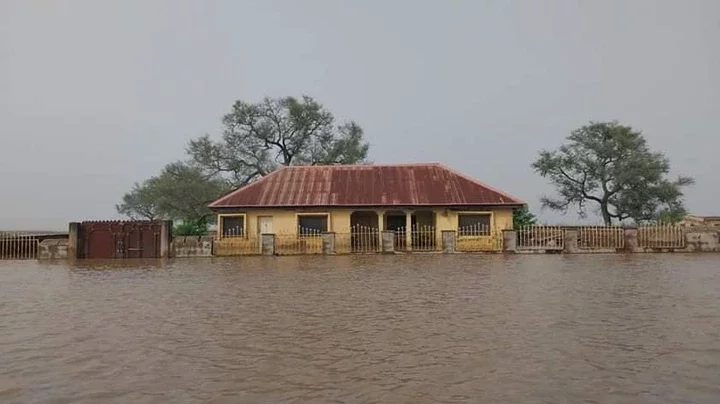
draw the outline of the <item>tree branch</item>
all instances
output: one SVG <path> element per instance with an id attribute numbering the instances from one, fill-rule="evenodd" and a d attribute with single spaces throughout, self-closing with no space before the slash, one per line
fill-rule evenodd
<path id="1" fill-rule="evenodd" d="M 563 167 L 558 167 L 558 171 L 566 178 L 570 181 L 575 183 L 579 185 L 581 194 L 584 198 L 595 201 L 599 203 L 603 203 L 601 199 L 592 195 L 587 194 L 585 187 L 587 179 L 587 174 L 585 171 L 584 174 L 583 180 L 582 182 L 573 178 L 566 173 L 562 168 Z"/>

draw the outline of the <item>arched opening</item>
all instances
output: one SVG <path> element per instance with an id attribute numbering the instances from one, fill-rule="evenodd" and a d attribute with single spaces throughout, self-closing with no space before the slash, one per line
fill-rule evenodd
<path id="1" fill-rule="evenodd" d="M 356 211 L 351 214 L 350 221 L 351 226 L 350 243 L 352 252 L 374 252 L 378 251 L 380 244 L 380 232 L 378 216 L 376 212 L 372 211 Z"/>

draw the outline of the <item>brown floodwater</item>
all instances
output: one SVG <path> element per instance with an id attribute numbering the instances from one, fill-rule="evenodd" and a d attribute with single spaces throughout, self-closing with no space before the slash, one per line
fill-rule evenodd
<path id="1" fill-rule="evenodd" d="M 0 262 L 0 403 L 714 403 L 720 403 L 720 255 L 637 255 L 513 256 L 452 255 L 297 257 L 255 257 L 231 259 L 77 263 Z"/>

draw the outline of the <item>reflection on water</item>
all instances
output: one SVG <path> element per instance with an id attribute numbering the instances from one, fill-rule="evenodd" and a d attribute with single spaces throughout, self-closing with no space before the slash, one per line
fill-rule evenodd
<path id="1" fill-rule="evenodd" d="M 5 403 L 257 403 L 463 403 L 467 402 L 566 403 L 720 403 L 720 255 L 445 256 L 407 256 L 251 257 L 236 259 L 74 263 L 0 262 L 0 402 Z"/>

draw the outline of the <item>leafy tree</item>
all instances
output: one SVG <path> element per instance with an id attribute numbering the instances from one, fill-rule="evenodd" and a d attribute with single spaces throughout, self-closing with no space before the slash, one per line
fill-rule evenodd
<path id="1" fill-rule="evenodd" d="M 528 206 L 524 205 L 523 207 L 515 209 L 513 212 L 513 227 L 517 229 L 522 227 L 536 225 L 537 221 L 536 217 L 529 210 Z"/>
<path id="2" fill-rule="evenodd" d="M 159 174 L 145 181 L 141 185 L 136 184 L 131 191 L 123 197 L 123 203 L 117 206 L 118 212 L 132 218 L 183 220 L 187 227 L 205 228 L 213 214 L 207 207 L 208 204 L 230 189 L 227 181 L 217 176 L 209 175 L 199 167 L 181 162 L 175 162 L 165 166 Z"/>
<path id="3" fill-rule="evenodd" d="M 221 141 L 214 141 L 207 135 L 190 141 L 186 150 L 189 157 L 188 161 L 169 164 L 157 175 L 133 187 L 123 198 L 122 203 L 116 206 L 117 212 L 132 218 L 183 220 L 183 225 L 176 230 L 191 233 L 203 232 L 213 215 L 206 205 L 230 190 L 247 184 L 283 165 L 353 164 L 366 162 L 369 144 L 365 141 L 361 127 L 352 121 L 336 125 L 334 116 L 311 97 L 304 96 L 300 99 L 288 97 L 274 99 L 266 98 L 260 103 L 235 102 L 230 113 L 223 117 L 224 132 Z"/>
<path id="4" fill-rule="evenodd" d="M 556 187 L 558 197 L 542 197 L 543 207 L 565 212 L 573 205 L 577 206 L 581 218 L 585 216 L 588 202 L 596 206 L 606 225 L 611 225 L 614 220 L 621 221 L 631 219 L 638 223 L 682 217 L 685 213 L 682 188 L 695 183 L 692 178 L 683 175 L 673 179 L 668 178 L 670 167 L 669 159 L 662 154 L 650 150 L 642 133 L 613 121 L 609 122 L 593 122 L 571 132 L 567 143 L 552 151 L 543 150 L 532 166 L 537 173 L 546 178 Z"/>
<path id="5" fill-rule="evenodd" d="M 120 204 L 116 205 L 116 210 L 121 214 L 128 217 L 133 220 L 155 220 L 163 217 L 158 204 L 158 199 L 154 192 L 155 190 L 148 185 L 149 181 L 145 180 L 142 184 L 136 182 L 130 191 L 124 195 Z"/>
<path id="6" fill-rule="evenodd" d="M 214 141 L 207 135 L 191 141 L 186 149 L 194 163 L 212 175 L 220 175 L 229 180 L 233 187 L 239 187 L 267 174 L 281 165 L 307 165 L 352 164 L 365 162 L 370 145 L 365 141 L 361 127 L 353 121 L 337 125 L 333 115 L 311 97 L 303 95 L 302 99 L 288 97 L 273 99 L 267 98 L 258 103 L 235 101 L 231 111 L 222 119 L 225 128 L 221 141 Z"/>

